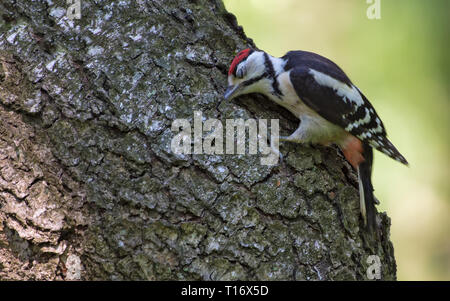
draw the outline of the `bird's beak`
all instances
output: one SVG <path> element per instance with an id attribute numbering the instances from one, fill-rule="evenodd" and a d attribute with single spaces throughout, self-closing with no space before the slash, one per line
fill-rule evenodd
<path id="1" fill-rule="evenodd" d="M 236 85 L 232 85 L 228 86 L 226 91 L 224 95 L 225 100 L 230 100 L 237 96 L 241 89 L 241 85 L 237 84 Z"/>

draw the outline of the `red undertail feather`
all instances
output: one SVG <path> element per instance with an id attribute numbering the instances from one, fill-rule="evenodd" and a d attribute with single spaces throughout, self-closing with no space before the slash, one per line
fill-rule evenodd
<path id="1" fill-rule="evenodd" d="M 342 150 L 345 157 L 349 162 L 355 169 L 356 170 L 360 163 L 361 163 L 365 160 L 363 156 L 363 146 L 361 141 L 357 138 L 353 136 L 349 136 L 342 147 Z"/>

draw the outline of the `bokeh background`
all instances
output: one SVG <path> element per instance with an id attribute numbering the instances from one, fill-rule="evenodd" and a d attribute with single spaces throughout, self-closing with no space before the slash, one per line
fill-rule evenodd
<path id="1" fill-rule="evenodd" d="M 258 47 L 275 56 L 281 56 L 289 50 L 306 50 L 315 52 L 334 60 L 349 76 L 373 104 L 384 123 L 390 139 L 410 162 L 410 168 L 406 167 L 376 151 L 373 180 L 376 195 L 381 201 L 378 211 L 386 211 L 392 220 L 391 239 L 394 245 L 399 280 L 450 280 L 450 164 L 449 160 L 450 120 L 450 98 L 449 27 L 450 0 L 380 0 L 380 19 L 370 20 L 366 13 L 370 5 L 364 0 L 224 0 L 226 8 L 235 15 L 249 37 L 253 39 Z"/>

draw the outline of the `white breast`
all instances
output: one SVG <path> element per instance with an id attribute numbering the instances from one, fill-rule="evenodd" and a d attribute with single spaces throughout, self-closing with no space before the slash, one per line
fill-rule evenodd
<path id="1" fill-rule="evenodd" d="M 322 117 L 316 112 L 305 104 L 300 98 L 291 83 L 290 78 L 290 71 L 282 73 L 278 77 L 279 86 L 283 95 L 281 99 L 277 96 L 273 94 L 269 96 L 273 101 L 289 110 L 291 112 L 298 118 L 301 120 L 301 126 L 305 132 L 305 136 L 309 142 L 327 144 L 333 142 L 339 142 L 336 140 L 341 140 L 344 135 L 345 137 L 345 131 L 340 127 L 328 121 Z"/>
<path id="2" fill-rule="evenodd" d="M 304 104 L 304 102 L 300 99 L 291 83 L 290 78 L 290 71 L 280 74 L 277 78 L 280 89 L 283 95 L 281 99 L 275 95 L 271 95 L 271 99 L 275 102 L 284 107 L 293 113 L 297 118 L 301 118 L 301 116 L 306 114 L 309 115 L 318 115 L 317 113 Z"/>

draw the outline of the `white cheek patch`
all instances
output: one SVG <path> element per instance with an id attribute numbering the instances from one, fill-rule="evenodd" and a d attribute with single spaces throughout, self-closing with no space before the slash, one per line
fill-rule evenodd
<path id="1" fill-rule="evenodd" d="M 265 69 L 265 65 L 264 52 L 259 51 L 257 52 L 253 52 L 245 61 L 240 64 L 244 64 L 242 65 L 237 67 L 245 68 L 246 74 L 245 72 L 244 78 L 256 77 L 264 73 Z"/>
<path id="2" fill-rule="evenodd" d="M 310 69 L 309 73 L 313 76 L 316 82 L 320 85 L 325 86 L 331 88 L 336 91 L 337 95 L 343 98 L 346 103 L 348 100 L 352 102 L 358 106 L 363 105 L 364 102 L 358 90 L 355 86 L 350 87 L 346 84 L 340 81 L 339 81 L 332 77 L 321 72 L 317 71 L 313 69 Z"/>
<path id="3" fill-rule="evenodd" d="M 264 61 L 265 61 L 263 52 L 253 52 L 248 58 L 246 63 L 247 65 L 248 70 L 246 71 L 250 74 L 252 74 L 257 72 L 260 67 L 261 69 L 263 65 L 264 67 Z"/>

